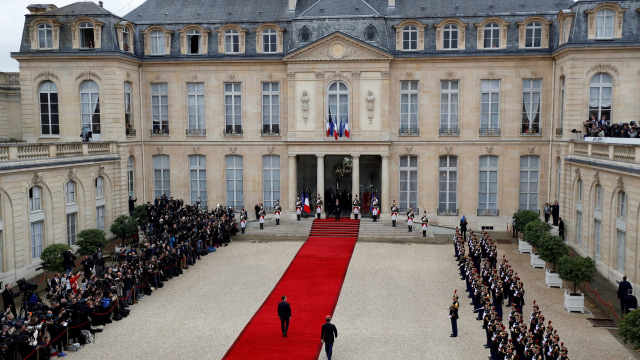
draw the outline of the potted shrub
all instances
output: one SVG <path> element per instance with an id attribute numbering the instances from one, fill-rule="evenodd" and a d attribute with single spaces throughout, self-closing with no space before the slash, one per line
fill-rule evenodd
<path id="1" fill-rule="evenodd" d="M 626 343 L 630 343 L 634 349 L 640 349 L 640 310 L 639 309 L 632 311 L 628 314 L 624 315 L 619 323 L 618 332 L 620 336 L 624 341 Z"/>
<path id="2" fill-rule="evenodd" d="M 568 255 L 568 248 L 564 242 L 560 237 L 546 234 L 542 237 L 538 244 L 538 254 L 541 259 L 551 264 L 553 268 L 545 268 L 545 282 L 548 287 L 562 287 L 562 280 L 556 271 L 557 263 L 563 256 Z"/>
<path id="3" fill-rule="evenodd" d="M 520 232 L 524 231 L 526 225 L 536 220 L 539 220 L 539 216 L 537 212 L 530 210 L 520 210 L 513 215 L 513 225 L 515 232 L 516 237 Z"/>
<path id="4" fill-rule="evenodd" d="M 42 261 L 41 267 L 46 271 L 53 272 L 63 272 L 64 270 L 62 265 L 63 261 L 62 253 L 71 248 L 65 244 L 53 244 L 46 247 L 42 252 L 40 257 Z"/>
<path id="5" fill-rule="evenodd" d="M 79 246 L 78 253 L 81 255 L 91 255 L 99 248 L 104 249 L 107 242 L 106 239 L 105 234 L 103 231 L 96 229 L 88 229 L 80 232 L 78 235 L 79 240 L 75 244 Z"/>
<path id="6" fill-rule="evenodd" d="M 593 281 L 596 271 L 596 265 L 594 260 L 589 257 L 582 257 L 578 256 L 574 258 L 568 255 L 564 255 L 558 262 L 558 271 L 560 278 L 573 284 L 573 292 L 569 292 L 565 291 L 564 298 L 564 306 L 567 311 L 579 311 L 584 314 L 584 294 L 578 292 L 577 287 L 580 283 Z"/>
<path id="7" fill-rule="evenodd" d="M 123 245 L 129 242 L 133 238 L 138 235 L 138 223 L 134 218 L 127 215 L 122 215 L 115 219 L 110 228 L 110 231 L 115 235 L 118 240 L 118 245 Z"/>
<path id="8" fill-rule="evenodd" d="M 533 247 L 537 248 L 539 242 L 542 237 L 547 235 L 549 230 L 551 229 L 551 225 L 541 221 L 538 219 L 527 224 L 524 228 L 524 234 L 523 239 L 529 244 Z M 531 259 L 530 263 L 533 268 L 545 268 L 545 261 L 543 260 L 532 250 L 531 253 Z"/>

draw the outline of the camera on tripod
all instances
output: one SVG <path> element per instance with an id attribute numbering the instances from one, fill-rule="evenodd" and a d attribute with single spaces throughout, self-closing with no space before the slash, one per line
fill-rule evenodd
<path id="1" fill-rule="evenodd" d="M 20 292 L 32 292 L 37 290 L 38 286 L 35 282 L 28 282 L 23 278 L 17 281 L 17 282 L 19 289 Z"/>

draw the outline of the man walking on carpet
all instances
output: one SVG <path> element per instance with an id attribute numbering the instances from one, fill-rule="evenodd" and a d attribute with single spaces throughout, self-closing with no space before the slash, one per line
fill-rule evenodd
<path id="1" fill-rule="evenodd" d="M 281 328 L 283 337 L 287 337 L 287 333 L 289 325 L 289 321 L 291 317 L 291 309 L 290 304 L 286 301 L 287 297 L 282 295 L 281 300 L 282 300 L 278 305 L 278 315 L 281 321 Z"/>
<path id="2" fill-rule="evenodd" d="M 327 356 L 328 360 L 331 360 L 332 354 L 332 349 L 335 338 L 338 336 L 337 328 L 332 324 L 330 323 L 331 319 L 331 315 L 326 315 L 326 323 L 322 325 L 321 340 L 325 342 L 325 349 Z"/>

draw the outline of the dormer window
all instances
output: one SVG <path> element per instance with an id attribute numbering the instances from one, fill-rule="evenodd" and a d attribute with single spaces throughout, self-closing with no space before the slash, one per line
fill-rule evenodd
<path id="1" fill-rule="evenodd" d="M 614 16 L 614 12 L 609 9 L 604 9 L 596 12 L 596 38 L 601 39 L 608 39 L 613 38 Z"/>
<path id="2" fill-rule="evenodd" d="M 311 39 L 311 32 L 307 27 L 303 27 L 300 31 L 300 43 L 308 43 Z"/>
<path id="3" fill-rule="evenodd" d="M 187 34 L 188 50 L 188 54 L 200 54 L 201 52 L 201 47 L 200 49 L 201 41 L 201 32 L 198 30 L 193 29 L 188 31 Z"/>
<path id="4" fill-rule="evenodd" d="M 526 25 L 525 36 L 525 48 L 541 48 L 542 30 L 542 25 L 538 22 L 533 21 Z"/>
<path id="5" fill-rule="evenodd" d="M 164 55 L 164 33 L 161 31 L 154 31 L 150 33 L 151 43 L 151 55 Z"/>
<path id="6" fill-rule="evenodd" d="M 451 24 L 444 26 L 443 35 L 443 49 L 458 49 L 458 26 Z"/>
<path id="7" fill-rule="evenodd" d="M 275 29 L 271 28 L 263 30 L 262 34 L 263 46 L 263 53 L 277 53 L 277 33 Z"/>
<path id="8" fill-rule="evenodd" d="M 406 51 L 417 50 L 417 45 L 418 31 L 417 27 L 413 26 L 408 26 L 403 28 L 402 32 L 403 40 L 402 45 L 402 49 Z"/>
<path id="9" fill-rule="evenodd" d="M 53 48 L 53 30 L 51 24 L 38 24 L 38 45 L 40 49 L 49 49 Z"/>
<path id="10" fill-rule="evenodd" d="M 588 39 L 608 40 L 609 39 L 618 39 L 622 38 L 622 34 L 624 15 L 627 9 L 620 6 L 620 4 L 612 2 L 602 2 L 593 8 L 585 11 L 588 17 Z"/>
<path id="11" fill-rule="evenodd" d="M 396 31 L 396 49 L 406 52 L 424 51 L 425 49 L 424 38 L 426 25 L 416 20 L 406 20 L 398 24 L 393 26 Z"/>
<path id="12" fill-rule="evenodd" d="M 84 22 L 79 25 L 80 43 L 80 48 L 95 48 L 94 41 L 94 29 L 93 24 L 88 22 Z"/>
<path id="13" fill-rule="evenodd" d="M 256 52 L 259 54 L 275 54 L 284 52 L 283 37 L 285 29 L 284 29 L 273 23 L 265 23 L 262 24 L 254 30 L 256 35 Z"/>
<path id="14" fill-rule="evenodd" d="M 484 27 L 484 48 L 487 49 L 495 48 L 499 48 L 500 44 L 500 26 L 496 23 L 491 23 Z"/>
<path id="15" fill-rule="evenodd" d="M 130 43 L 130 34 L 127 28 L 124 28 L 123 31 L 123 48 L 125 51 L 129 51 Z"/>
<path id="16" fill-rule="evenodd" d="M 235 54 L 239 53 L 239 34 L 237 30 L 233 29 L 230 29 L 225 31 L 225 54 Z"/>

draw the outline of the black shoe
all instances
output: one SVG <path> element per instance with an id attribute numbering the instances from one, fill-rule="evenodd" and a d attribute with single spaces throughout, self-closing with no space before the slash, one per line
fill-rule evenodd
<path id="1" fill-rule="evenodd" d="M 457 335 L 455 335 L 451 334 L 450 337 L 457 337 Z"/>

